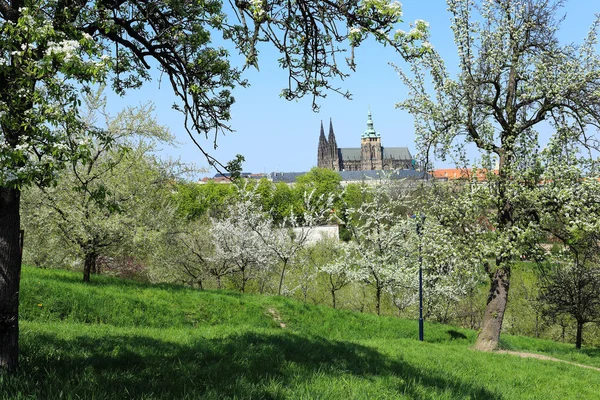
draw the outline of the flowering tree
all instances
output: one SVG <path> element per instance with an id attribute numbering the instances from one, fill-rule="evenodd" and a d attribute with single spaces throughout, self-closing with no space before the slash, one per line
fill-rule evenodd
<path id="1" fill-rule="evenodd" d="M 381 299 L 384 292 L 391 295 L 395 306 L 402 310 L 415 303 L 418 298 L 418 271 L 420 266 L 423 271 L 424 292 L 426 316 L 432 316 L 439 320 L 444 320 L 450 304 L 460 299 L 481 280 L 477 269 L 481 262 L 481 253 L 470 246 L 470 242 L 464 240 L 464 236 L 445 225 L 438 211 L 446 208 L 441 206 L 439 199 L 425 201 L 428 192 L 419 196 L 406 188 L 399 190 L 399 186 L 380 183 L 371 187 L 362 187 L 369 193 L 364 196 L 369 199 L 356 209 L 350 208 L 348 221 L 354 237 L 345 250 L 343 260 L 333 264 L 331 268 L 345 264 L 349 275 L 355 280 L 367 283 L 375 288 L 376 310 L 380 314 Z M 410 217 L 405 214 L 405 210 L 420 210 L 418 215 Z"/>
<path id="2" fill-rule="evenodd" d="M 83 281 L 90 282 L 90 274 L 98 272 L 97 257 L 116 253 L 117 247 L 130 248 L 135 236 L 143 231 L 159 227 L 149 217 L 141 214 L 157 204 L 149 202 L 163 194 L 166 198 L 165 181 L 170 178 L 152 158 L 151 154 L 155 147 L 155 140 L 171 140 L 170 133 L 151 116 L 152 107 L 148 105 L 137 109 L 130 108 L 121 112 L 115 117 L 111 117 L 103 111 L 104 102 L 99 94 L 87 97 L 86 127 L 96 135 L 86 136 L 86 132 L 79 135 L 87 139 L 89 155 L 85 159 L 73 160 L 54 186 L 41 185 L 25 190 L 23 204 L 26 226 L 32 229 L 32 237 L 37 240 L 47 237 L 60 237 L 62 250 L 72 247 L 76 259 L 83 260 Z M 168 207 L 164 204 L 152 213 L 152 218 L 167 220 Z M 30 251 L 40 251 L 39 241 Z M 106 128 L 95 127 L 94 123 L 105 123 Z M 96 121 L 101 115 L 104 121 Z M 67 146 L 76 146 L 72 141 Z"/>
<path id="3" fill-rule="evenodd" d="M 208 260 L 211 264 L 226 266 L 230 268 L 231 273 L 238 273 L 240 281 L 239 286 L 240 291 L 244 292 L 248 280 L 256 277 L 260 274 L 270 270 L 273 264 L 273 259 L 269 250 L 262 238 L 270 227 L 270 219 L 251 198 L 242 198 L 227 208 L 227 216 L 221 220 L 213 219 L 211 223 L 210 233 L 214 246 L 214 251 Z"/>
<path id="4" fill-rule="evenodd" d="M 540 226 L 554 242 L 560 244 L 558 251 L 551 252 L 539 251 L 536 258 L 541 266 L 541 289 L 540 298 L 546 306 L 544 312 L 553 318 L 568 315 L 576 321 L 576 348 L 580 349 L 583 341 L 583 328 L 586 323 L 600 321 L 600 239 L 600 184 L 595 163 L 581 157 L 573 146 L 567 152 L 559 143 L 561 138 L 556 138 L 550 142 L 542 152 L 540 159 L 544 166 L 542 177 L 544 184 L 539 190 L 539 199 L 544 206 L 540 211 Z"/>
<path id="5" fill-rule="evenodd" d="M 475 247 L 471 246 L 472 242 L 453 228 L 442 225 L 437 215 L 429 213 L 423 225 L 421 236 L 413 235 L 411 240 L 420 242 L 421 249 L 413 253 L 413 259 L 421 256 L 423 272 L 424 318 L 432 318 L 439 322 L 446 323 L 450 320 L 452 306 L 459 302 L 483 280 L 480 267 L 483 263 L 482 253 Z"/>
<path id="6" fill-rule="evenodd" d="M 370 285 L 375 289 L 376 313 L 380 316 L 381 306 L 381 299 L 386 289 L 390 287 L 402 276 L 415 273 L 417 265 L 410 260 L 409 242 L 404 239 L 410 234 L 410 225 L 404 216 L 395 213 L 395 207 L 402 199 L 392 197 L 389 192 L 389 187 L 381 183 L 371 187 L 365 186 L 361 189 L 369 192 L 369 200 L 356 209 L 348 208 L 347 224 L 354 238 L 345 249 L 343 264 L 349 268 L 354 279 Z"/>
<path id="7" fill-rule="evenodd" d="M 600 125 L 600 59 L 595 51 L 598 23 L 594 23 L 586 40 L 581 46 L 560 45 L 556 36 L 558 22 L 555 16 L 563 2 L 543 0 L 503 0 L 499 1 L 447 0 L 459 58 L 459 75 L 452 79 L 437 52 L 432 48 L 425 52 L 422 59 L 411 60 L 414 75 L 402 74 L 411 92 L 410 98 L 398 105 L 415 115 L 417 139 L 421 155 L 425 160 L 434 153 L 442 158 L 452 155 L 465 160 L 465 144 L 472 144 L 482 153 L 484 161 L 496 158 L 498 162 L 498 175 L 490 175 L 486 194 L 482 199 L 472 198 L 489 211 L 484 215 L 491 226 L 487 249 L 494 262 L 488 269 L 491 285 L 482 327 L 475 347 L 482 350 L 492 350 L 497 346 L 507 302 L 512 265 L 530 241 L 540 237 L 536 233 L 535 197 L 528 192 L 538 184 L 539 174 L 535 169 L 539 152 L 537 127 L 544 121 L 568 144 L 578 143 L 580 149 L 592 149 L 596 147 L 595 137 L 588 132 L 587 127 Z M 492 162 L 486 162 L 483 167 L 491 170 Z M 433 82 L 426 82 L 428 75 Z"/>
<path id="8" fill-rule="evenodd" d="M 319 225 L 327 222 L 331 216 L 333 203 L 333 195 L 327 195 L 315 196 L 315 190 L 304 191 L 303 202 L 303 212 L 299 215 L 294 213 L 293 208 L 280 224 L 276 224 L 271 221 L 271 225 L 269 229 L 261 230 L 256 230 L 266 246 L 269 248 L 275 258 L 279 260 L 281 264 L 281 271 L 278 289 L 278 294 L 281 295 L 284 284 L 285 274 L 288 266 L 292 264 L 303 248 L 307 246 L 310 238 L 314 229 Z"/>
<path id="9" fill-rule="evenodd" d="M 323 264 L 319 267 L 319 271 L 324 274 L 327 286 L 331 295 L 332 307 L 336 309 L 337 303 L 337 292 L 352 282 L 353 278 L 351 271 L 348 266 L 344 251 L 344 245 L 337 240 L 328 239 L 323 243 L 327 247 L 329 258 L 334 260 Z"/>

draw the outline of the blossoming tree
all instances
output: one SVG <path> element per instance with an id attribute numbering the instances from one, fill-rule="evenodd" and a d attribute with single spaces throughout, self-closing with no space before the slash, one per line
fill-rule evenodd
<path id="1" fill-rule="evenodd" d="M 98 272 L 97 265 L 98 257 L 118 253 L 119 247 L 123 251 L 138 233 L 154 230 L 159 231 L 157 220 L 169 221 L 170 208 L 163 204 L 159 207 L 161 195 L 166 197 L 167 189 L 165 185 L 172 173 L 153 159 L 152 154 L 156 149 L 157 141 L 172 142 L 172 137 L 166 128 L 160 125 L 152 115 L 153 107 L 149 104 L 136 108 L 126 108 L 115 116 L 111 116 L 104 111 L 105 100 L 100 91 L 85 97 L 84 118 L 86 132 L 78 132 L 78 136 L 86 140 L 89 154 L 85 159 L 74 160 L 62 173 L 57 182 L 49 187 L 43 184 L 24 189 L 22 206 L 25 216 L 24 227 L 31 229 L 30 242 L 39 247 L 41 238 L 60 238 L 62 250 L 71 249 L 77 260 L 83 260 L 83 281 L 89 283 L 91 274 Z M 78 146 L 74 141 L 68 141 L 67 147 Z M 106 124 L 105 129 L 94 125 L 98 123 Z"/>
<path id="2" fill-rule="evenodd" d="M 343 256 L 325 270 L 340 275 L 340 268 L 346 267 L 345 274 L 354 280 L 372 286 L 375 290 L 375 311 L 380 315 L 382 295 L 389 293 L 398 308 L 403 309 L 415 303 L 418 298 L 418 271 L 421 266 L 423 273 L 423 283 L 426 313 L 441 319 L 449 303 L 457 301 L 479 282 L 478 266 L 481 262 L 480 252 L 468 246 L 459 234 L 443 224 L 435 208 L 416 203 L 415 199 L 424 200 L 408 190 L 400 191 L 387 181 L 383 180 L 373 186 L 362 187 L 368 198 L 359 208 L 349 208 L 348 224 L 354 238 L 345 246 Z M 404 211 L 418 214 L 407 215 Z"/>
<path id="3" fill-rule="evenodd" d="M 539 204 L 529 192 L 539 184 L 535 169 L 539 145 L 538 129 L 544 122 L 565 139 L 563 143 L 578 143 L 580 151 L 596 148 L 596 139 L 589 129 L 600 125 L 600 59 L 596 51 L 598 20 L 594 23 L 587 38 L 581 46 L 561 45 L 556 36 L 559 24 L 557 16 L 563 1 L 533 0 L 501 0 L 497 1 L 447 0 L 459 59 L 459 72 L 456 78 L 451 77 L 438 53 L 431 46 L 421 59 L 411 60 L 413 74 L 400 73 L 410 90 L 410 98 L 397 105 L 414 114 L 418 145 L 422 156 L 426 159 L 433 153 L 442 158 L 452 155 L 464 158 L 466 145 L 471 144 L 480 151 L 484 160 L 498 159 L 498 174 L 490 175 L 486 193 L 481 199 L 473 198 L 485 212 L 490 226 L 486 247 L 492 263 L 488 270 L 491 285 L 482 327 L 475 348 L 490 351 L 497 346 L 507 302 L 510 283 L 511 268 L 531 240 L 537 240 L 536 227 L 538 215 L 534 211 Z M 492 169 L 492 163 L 484 166 Z"/>

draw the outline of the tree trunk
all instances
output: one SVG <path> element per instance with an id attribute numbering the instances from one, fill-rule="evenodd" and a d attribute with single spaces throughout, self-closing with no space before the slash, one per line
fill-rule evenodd
<path id="1" fill-rule="evenodd" d="M 582 335 L 584 322 L 577 322 L 576 339 L 576 349 L 581 349 L 582 343 Z"/>
<path id="2" fill-rule="evenodd" d="M 278 295 L 281 295 L 283 285 L 284 281 L 285 272 L 286 270 L 287 262 L 284 262 L 282 270 L 280 277 L 279 287 L 278 290 Z"/>
<path id="3" fill-rule="evenodd" d="M 96 253 L 92 251 L 93 252 L 85 252 L 84 262 L 84 266 L 83 281 L 87 283 L 91 282 L 90 281 L 90 276 L 93 271 L 94 273 L 96 269 L 96 265 L 97 255 Z"/>
<path id="4" fill-rule="evenodd" d="M 504 314 L 507 305 L 510 279 L 510 266 L 504 265 L 496 270 L 492 280 L 483 320 L 482 327 L 475 344 L 475 349 L 483 351 L 492 351 L 497 347 L 499 340 Z"/>
<path id="5" fill-rule="evenodd" d="M 376 313 L 379 317 L 380 313 L 381 293 L 381 288 L 378 284 L 377 286 L 376 289 Z"/>
<path id="6" fill-rule="evenodd" d="M 242 274 L 241 282 L 241 286 L 240 290 L 242 294 L 243 292 L 244 294 L 246 281 L 245 272 L 245 267 L 241 269 L 241 276 Z"/>
<path id="7" fill-rule="evenodd" d="M 18 366 L 18 321 L 19 287 L 21 268 L 21 252 L 19 240 L 20 234 L 20 216 L 19 212 L 20 196 L 19 190 L 4 187 L 0 187 L 0 372 L 5 371 L 14 372 Z"/>
<path id="8" fill-rule="evenodd" d="M 332 305 L 335 310 L 336 308 L 336 291 L 333 289 L 331 289 L 332 301 Z"/>

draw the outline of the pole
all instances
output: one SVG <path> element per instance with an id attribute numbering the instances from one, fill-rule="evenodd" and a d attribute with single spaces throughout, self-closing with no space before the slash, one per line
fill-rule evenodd
<path id="1" fill-rule="evenodd" d="M 421 244 L 419 244 L 419 340 L 422 341 L 424 340 L 423 316 L 423 304 L 422 271 L 422 263 L 421 248 Z"/>
<path id="2" fill-rule="evenodd" d="M 423 295 L 422 272 L 422 224 L 424 224 L 425 219 L 425 215 L 421 213 L 421 221 L 417 221 L 417 233 L 419 237 L 419 340 L 422 341 L 424 340 L 423 301 Z"/>

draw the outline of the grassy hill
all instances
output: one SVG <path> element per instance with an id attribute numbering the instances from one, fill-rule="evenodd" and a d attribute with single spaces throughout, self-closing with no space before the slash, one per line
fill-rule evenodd
<path id="1" fill-rule="evenodd" d="M 288 298 L 245 295 L 229 292 L 197 291 L 175 286 L 145 284 L 96 276 L 91 285 L 81 284 L 79 274 L 62 271 L 24 268 L 21 287 L 21 370 L 16 377 L 0 377 L 0 399 L 53 399 L 57 398 L 108 399 L 463 399 L 599 399 L 600 372 L 560 362 L 521 358 L 512 355 L 482 353 L 471 350 L 475 332 L 437 324 L 425 324 L 425 343 L 417 342 L 417 322 L 304 305 Z M 600 352 L 594 348 L 577 352 L 570 346 L 527 338 L 504 336 L 502 346 L 508 349 L 540 353 L 600 368 Z"/>

